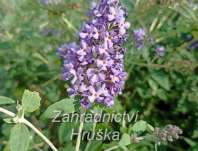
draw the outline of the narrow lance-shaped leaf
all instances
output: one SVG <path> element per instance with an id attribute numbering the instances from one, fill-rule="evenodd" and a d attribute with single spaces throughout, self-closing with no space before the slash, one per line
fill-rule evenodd
<path id="1" fill-rule="evenodd" d="M 163 88 L 168 91 L 170 90 L 170 83 L 168 75 L 164 74 L 166 73 L 160 70 L 156 71 L 154 71 L 151 76 L 152 76 L 153 79 Z"/>
<path id="2" fill-rule="evenodd" d="M 4 96 L 0 96 L 0 105 L 12 104 L 16 102 L 10 98 Z"/>

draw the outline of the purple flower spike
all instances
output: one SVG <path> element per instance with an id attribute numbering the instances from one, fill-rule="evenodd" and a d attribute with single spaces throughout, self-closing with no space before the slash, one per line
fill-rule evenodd
<path id="1" fill-rule="evenodd" d="M 139 49 L 143 48 L 144 45 L 144 41 L 147 35 L 145 29 L 141 28 L 134 31 L 134 37 L 136 48 Z"/>
<path id="2" fill-rule="evenodd" d="M 156 52 L 158 56 L 162 57 L 166 54 L 165 53 L 166 50 L 164 46 L 160 46 L 156 48 Z"/>
<path id="3" fill-rule="evenodd" d="M 130 23 L 125 21 L 126 14 L 124 10 L 120 4 L 119 0 L 101 0 L 99 4 L 93 6 L 89 14 L 90 19 L 82 28 L 79 33 L 79 45 L 73 43 L 68 45 L 64 45 L 58 48 L 58 55 L 60 56 L 64 63 L 62 71 L 64 80 L 71 80 L 71 85 L 67 92 L 72 96 L 81 96 L 81 100 L 80 102 L 82 107 L 87 108 L 91 107 L 91 104 L 96 103 L 104 104 L 105 106 L 110 107 L 114 105 L 114 100 L 117 95 L 121 93 L 124 86 L 125 80 L 127 75 L 124 69 L 124 56 L 126 49 L 121 46 L 126 41 L 127 33 L 127 29 L 130 27 Z"/>

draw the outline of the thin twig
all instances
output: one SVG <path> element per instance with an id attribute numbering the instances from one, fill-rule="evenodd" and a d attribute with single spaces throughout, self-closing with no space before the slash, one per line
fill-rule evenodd
<path id="1" fill-rule="evenodd" d="M 18 119 L 19 122 L 24 124 L 30 128 L 37 134 L 50 146 L 53 151 L 58 151 L 58 149 L 56 149 L 56 148 L 50 140 L 37 129 L 34 125 L 24 118 L 20 118 L 22 119 Z M 0 112 L 5 114 L 9 116 L 14 118 L 15 116 L 16 118 L 16 114 L 1 107 L 0 108 Z"/>
<path id="2" fill-rule="evenodd" d="M 16 115 L 16 114 L 5 109 L 0 107 L 0 112 L 5 114 L 11 117 L 15 117 Z"/>

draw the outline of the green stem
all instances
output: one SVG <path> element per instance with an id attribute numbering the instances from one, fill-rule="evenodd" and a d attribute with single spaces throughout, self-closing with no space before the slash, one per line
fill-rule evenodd
<path id="1" fill-rule="evenodd" d="M 114 150 L 118 148 L 118 146 L 114 146 L 110 148 L 103 151 L 110 151 Z"/>
<path id="2" fill-rule="evenodd" d="M 87 111 L 85 111 L 81 114 L 80 121 L 80 126 L 79 127 L 77 140 L 76 144 L 75 151 L 79 151 L 80 148 L 81 138 L 82 133 L 84 124 L 84 120 L 85 112 Z"/>
<path id="3" fill-rule="evenodd" d="M 158 151 L 158 145 L 159 144 L 155 143 L 155 151 Z"/>
<path id="4" fill-rule="evenodd" d="M 77 32 L 77 30 L 73 24 L 63 15 L 62 16 L 63 21 L 67 24 L 67 26 L 75 32 Z"/>
<path id="5" fill-rule="evenodd" d="M 93 123 L 92 135 L 96 134 L 95 133 L 96 126 L 97 122 L 95 120 Z M 86 147 L 84 151 L 88 151 L 91 144 L 91 141 L 89 141 L 86 146 Z"/>
<path id="6" fill-rule="evenodd" d="M 31 123 L 24 118 L 19 118 L 17 121 L 20 123 L 22 123 L 29 127 L 30 128 L 38 135 L 50 146 L 53 151 L 58 151 L 58 150 L 48 138 L 44 135 Z M 5 114 L 13 118 L 17 117 L 16 116 L 16 114 L 1 107 L 0 108 L 0 112 Z"/>

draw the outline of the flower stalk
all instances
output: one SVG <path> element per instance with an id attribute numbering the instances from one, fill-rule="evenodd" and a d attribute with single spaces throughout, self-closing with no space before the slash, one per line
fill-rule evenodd
<path id="1" fill-rule="evenodd" d="M 77 140 L 76 144 L 75 151 L 79 151 L 80 147 L 82 133 L 84 124 L 84 119 L 86 110 L 83 110 L 85 111 L 81 114 L 80 121 L 80 126 L 79 127 Z"/>

